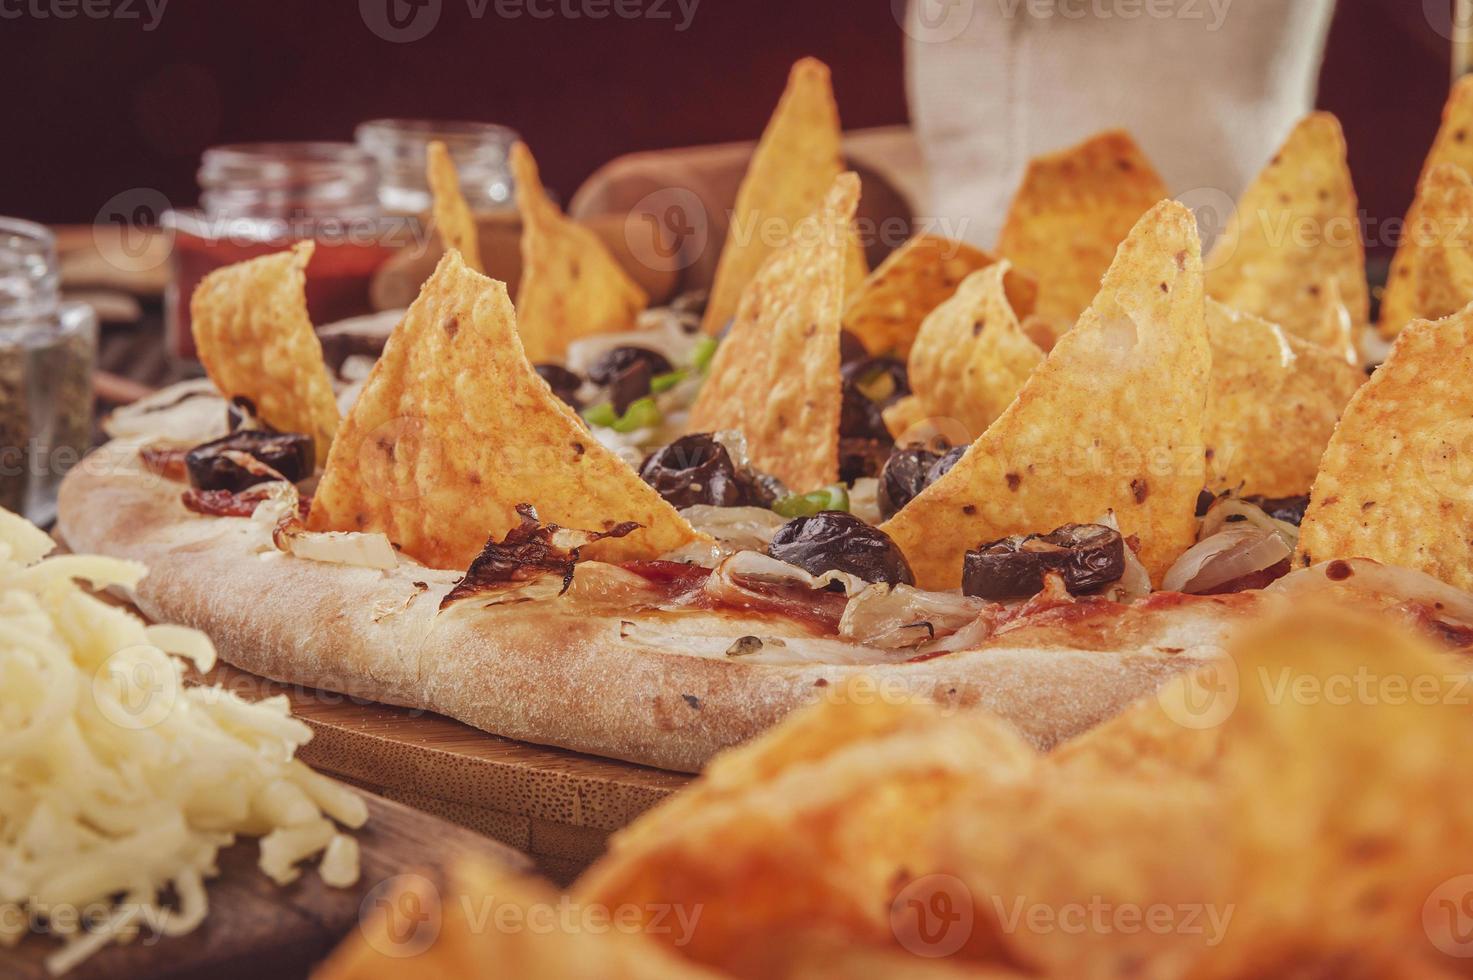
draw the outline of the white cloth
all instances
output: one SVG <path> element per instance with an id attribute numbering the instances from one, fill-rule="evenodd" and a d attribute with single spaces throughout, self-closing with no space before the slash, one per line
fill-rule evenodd
<path id="1" fill-rule="evenodd" d="M 1134 135 L 1173 193 L 1192 206 L 1234 200 L 1287 136 L 1295 121 L 1312 108 L 1317 76 L 1334 0 L 912 0 L 904 18 L 910 111 L 931 179 L 924 216 L 954 227 L 965 217 L 964 238 L 985 248 L 995 243 L 1008 203 L 1030 157 L 1072 145 L 1101 130 L 1122 126 Z"/>

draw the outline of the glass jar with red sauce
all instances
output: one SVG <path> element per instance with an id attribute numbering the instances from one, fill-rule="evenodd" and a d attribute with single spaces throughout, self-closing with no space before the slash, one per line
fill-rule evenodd
<path id="1" fill-rule="evenodd" d="M 414 230 L 401 218 L 385 215 L 379 203 L 379 172 L 375 157 L 353 144 L 336 142 L 270 142 L 223 145 L 205 151 L 198 175 L 201 192 L 198 208 L 167 211 L 163 221 L 173 234 L 172 277 L 165 296 L 168 342 L 171 353 L 186 360 L 196 357 L 190 326 L 189 300 L 202 278 L 214 269 L 285 248 L 296 241 L 313 238 L 318 244 L 307 270 L 307 301 L 312 321 L 318 325 L 372 312 L 369 294 L 372 275 L 391 254 L 415 240 Z"/>

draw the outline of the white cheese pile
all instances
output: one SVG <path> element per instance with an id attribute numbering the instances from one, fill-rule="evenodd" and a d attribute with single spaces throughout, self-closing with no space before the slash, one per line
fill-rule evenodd
<path id="1" fill-rule="evenodd" d="M 291 716 L 284 696 L 251 704 L 220 688 L 184 687 L 182 656 L 207 671 L 216 657 L 205 635 L 179 626 L 147 626 L 128 612 L 99 600 L 77 585 L 134 587 L 146 570 L 136 563 L 95 556 L 64 555 L 42 560 L 54 545 L 45 532 L 0 508 L 0 944 L 13 945 L 30 932 L 45 932 L 65 942 L 46 962 L 53 975 L 63 973 L 112 941 L 127 942 L 142 934 L 180 935 L 197 928 L 208 910 L 204 881 L 217 873 L 216 854 L 239 834 L 259 837 L 259 868 L 280 885 L 298 877 L 297 862 L 321 853 L 318 871 L 328 885 L 347 887 L 358 879 L 358 843 L 337 828 L 362 826 L 368 814 L 362 798 L 292 758 L 312 730 Z"/>

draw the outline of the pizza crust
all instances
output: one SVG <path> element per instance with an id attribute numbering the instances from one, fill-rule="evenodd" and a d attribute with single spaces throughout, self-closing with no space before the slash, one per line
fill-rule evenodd
<path id="1" fill-rule="evenodd" d="M 212 636 L 224 660 L 270 679 L 440 713 L 501 736 L 695 773 L 717 751 L 750 739 L 800 705 L 834 694 L 855 674 L 872 676 L 875 698 L 917 693 L 949 706 L 985 708 L 1013 724 L 1030 740 L 1044 749 L 1109 717 L 1171 675 L 1217 657 L 1231 625 L 1253 615 L 1257 596 L 1245 594 L 1049 621 L 1015 630 L 980 650 L 950 654 L 914 664 L 754 663 L 678 652 L 621 637 L 621 617 L 572 614 L 552 600 L 435 613 L 458 573 L 424 568 L 405 559 L 392 572 L 322 563 L 280 553 L 269 547 L 269 528 L 248 518 L 196 516 L 178 501 L 183 486 L 141 470 L 134 445 L 112 442 L 70 472 L 61 489 L 58 528 L 72 549 L 139 560 L 151 569 L 136 591 L 135 603 L 150 618 L 198 627 Z M 762 629 L 761 620 L 731 616 L 732 638 Z"/>

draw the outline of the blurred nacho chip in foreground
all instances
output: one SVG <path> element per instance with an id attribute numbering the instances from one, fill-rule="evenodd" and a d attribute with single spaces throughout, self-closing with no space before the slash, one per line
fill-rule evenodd
<path id="1" fill-rule="evenodd" d="M 744 292 L 729 333 L 717 351 L 689 418 L 688 431 L 704 433 L 736 428 L 744 433 L 753 465 L 777 477 L 797 492 L 811 491 L 837 480 L 839 428 L 842 400 L 839 339 L 843 294 L 843 269 L 849 229 L 859 196 L 859 178 L 850 172 L 837 177 L 820 211 L 802 221 L 788 246 L 770 256 Z"/>
<path id="2" fill-rule="evenodd" d="M 1473 546 L 1465 529 L 1473 524 L 1473 346 L 1473 307 L 1440 321 L 1414 321 L 1400 333 L 1390 355 L 1350 401 L 1325 452 L 1302 525 L 1296 559 L 1303 566 L 1337 558 L 1361 557 L 1425 572 L 1461 589 L 1473 589 Z"/>
<path id="3" fill-rule="evenodd" d="M 1094 522 L 1113 510 L 1123 535 L 1139 535 L 1141 560 L 1156 580 L 1196 538 L 1195 501 L 1203 485 L 1203 394 L 1208 381 L 1210 355 L 1203 317 L 1202 270 L 1195 221 L 1185 207 L 1168 200 L 1146 214 L 1123 243 L 1095 301 L 1028 380 L 1006 411 L 973 443 L 959 462 L 882 526 L 908 557 L 920 587 L 942 590 L 960 585 L 964 551 L 1013 533 L 1045 533 L 1067 522 Z"/>
<path id="4" fill-rule="evenodd" d="M 1212 352 L 1212 367 L 1204 432 L 1208 457 L 1208 490 L 1235 490 L 1248 495 L 1286 497 L 1307 494 L 1318 471 L 1320 458 L 1348 401 L 1365 380 L 1364 371 L 1328 349 L 1290 335 L 1260 317 L 1238 312 L 1209 299 L 1206 306 L 1206 321 Z"/>
<path id="5" fill-rule="evenodd" d="M 882 262 L 850 300 L 844 314 L 844 328 L 859 338 L 870 354 L 906 357 L 924 318 L 955 292 L 960 282 L 970 274 L 994 264 L 997 258 L 966 243 L 923 233 L 910 239 Z M 1007 278 L 1008 299 L 1019 317 L 1032 312 L 1037 290 L 1035 282 L 1014 270 Z"/>
<path id="6" fill-rule="evenodd" d="M 517 297 L 517 316 L 521 339 L 528 358 L 535 363 L 559 360 L 570 342 L 584 336 L 629 330 L 649 302 L 646 293 L 621 267 L 594 232 L 567 218 L 543 189 L 535 160 L 524 143 L 514 144 L 509 158 L 522 225 L 521 249 L 524 269 Z"/>
<path id="7" fill-rule="evenodd" d="M 1068 330 L 1092 302 L 1119 246 L 1143 214 L 1169 195 L 1165 185 L 1130 134 L 1118 130 L 1101 133 L 1076 146 L 1032 160 L 1010 206 L 998 244 L 998 253 L 1038 281 L 1037 313 L 1048 319 L 1056 336 Z M 1018 309 L 1020 318 L 1030 311 Z"/>
<path id="8" fill-rule="evenodd" d="M 307 266 L 316 246 L 308 240 L 283 251 L 218 269 L 204 278 L 190 299 L 191 328 L 199 357 L 213 383 L 226 398 L 247 397 L 261 420 L 279 431 L 307 434 L 313 439 L 319 465 L 325 461 L 339 423 L 338 409 L 320 344 L 308 314 L 305 292 Z"/>
<path id="9" fill-rule="evenodd" d="M 1295 335 L 1339 351 L 1344 339 L 1325 330 L 1324 297 L 1327 282 L 1334 280 L 1357 328 L 1369 320 L 1369 295 L 1356 196 L 1346 158 L 1346 146 L 1339 122 L 1331 113 L 1315 112 L 1301 121 L 1269 164 L 1243 194 L 1228 225 L 1206 258 L 1207 293 L 1230 307 L 1265 318 Z"/>
<path id="10" fill-rule="evenodd" d="M 1046 354 L 1024 332 L 1004 288 L 1010 265 L 1004 260 L 968 276 L 951 296 L 925 317 L 908 358 L 908 380 L 925 416 L 953 418 L 975 438 L 1003 413 Z"/>
<path id="11" fill-rule="evenodd" d="M 437 139 L 428 144 L 426 170 L 433 203 L 433 222 L 444 247 L 458 250 L 468 267 L 475 271 L 484 273 L 485 269 L 480 256 L 478 230 L 473 216 L 460 187 L 459 176 L 445 144 Z"/>
<path id="12" fill-rule="evenodd" d="M 785 89 L 759 141 L 739 187 L 703 321 L 703 330 L 716 335 L 737 312 L 742 294 L 770 254 L 782 247 L 802 220 L 820 208 L 835 178 L 844 170 L 841 127 L 828 67 L 811 56 L 794 63 Z M 851 226 L 846 233 L 844 294 L 858 287 L 868 273 L 859 239 Z"/>
<path id="13" fill-rule="evenodd" d="M 1407 324 L 1416 319 L 1436 320 L 1454 314 L 1473 301 L 1473 181 L 1466 170 L 1452 163 L 1435 166 L 1423 180 L 1392 264 L 1380 310 L 1380 332 L 1391 339 Z"/>
<path id="14" fill-rule="evenodd" d="M 532 503 L 543 521 L 602 531 L 629 520 L 642 526 L 628 537 L 603 539 L 585 548 L 588 557 L 608 559 L 652 558 L 697 538 L 691 526 L 625 463 L 596 440 L 569 407 L 555 396 L 524 356 L 505 285 L 468 270 L 457 252 L 447 252 L 390 338 L 343 427 L 314 497 L 309 522 L 314 530 L 381 531 L 410 556 L 438 568 L 466 568 L 490 535 L 500 539 L 521 523 L 516 504 Z"/>

